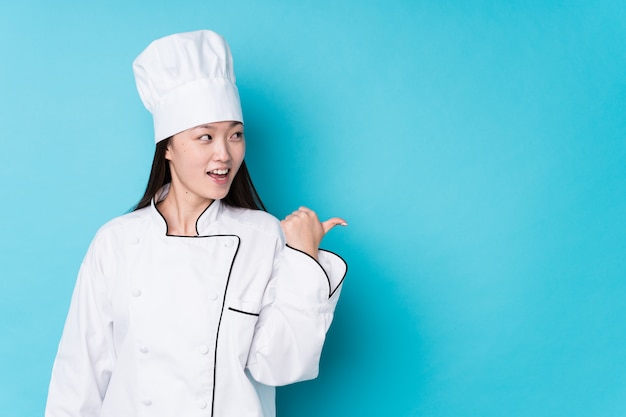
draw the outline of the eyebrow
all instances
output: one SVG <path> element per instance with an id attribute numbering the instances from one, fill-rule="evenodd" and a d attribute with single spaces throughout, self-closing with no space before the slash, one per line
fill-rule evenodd
<path id="1" fill-rule="evenodd" d="M 215 127 L 210 124 L 203 124 L 196 127 L 198 128 L 215 129 Z M 238 121 L 232 121 L 229 126 L 228 129 L 230 129 L 238 125 L 243 125 L 244 124 Z"/>

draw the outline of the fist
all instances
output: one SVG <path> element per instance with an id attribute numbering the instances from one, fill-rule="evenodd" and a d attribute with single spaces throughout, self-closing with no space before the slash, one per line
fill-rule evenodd
<path id="1" fill-rule="evenodd" d="M 288 245 L 295 249 L 305 252 L 317 260 L 318 251 L 321 241 L 325 234 L 335 226 L 340 225 L 345 226 L 348 224 L 342 218 L 334 217 L 323 222 L 320 222 L 315 212 L 305 207 L 301 207 L 289 215 L 283 220 L 280 223 Z"/>

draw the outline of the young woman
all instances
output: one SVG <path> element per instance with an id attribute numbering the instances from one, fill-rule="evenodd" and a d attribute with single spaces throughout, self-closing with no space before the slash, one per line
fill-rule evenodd
<path id="1" fill-rule="evenodd" d="M 318 249 L 322 237 L 335 225 L 346 225 L 344 220 L 336 217 L 321 223 L 313 211 L 302 207 L 280 222 L 265 212 L 246 169 L 244 126 L 229 47 L 222 37 L 208 30 L 172 35 L 153 42 L 133 63 L 139 94 L 154 119 L 156 149 L 148 187 L 136 210 L 109 222 L 98 231 L 82 263 L 52 374 L 45 417 L 126 417 L 141 416 L 174 417 L 209 416 L 222 417 L 275 416 L 274 387 L 316 377 L 322 346 L 332 320 L 347 264 L 338 255 Z"/>

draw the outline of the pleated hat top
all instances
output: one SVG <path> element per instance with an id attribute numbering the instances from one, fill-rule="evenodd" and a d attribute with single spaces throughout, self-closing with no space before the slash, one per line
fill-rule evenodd
<path id="1" fill-rule="evenodd" d="M 208 30 L 197 31 L 175 34 L 153 41 L 133 62 L 133 69 L 138 92 L 145 107 L 153 114 L 155 142 L 159 142 L 187 129 L 203 124 L 224 121 L 238 121 L 243 123 L 243 118 L 230 49 L 224 38 L 215 32 Z"/>

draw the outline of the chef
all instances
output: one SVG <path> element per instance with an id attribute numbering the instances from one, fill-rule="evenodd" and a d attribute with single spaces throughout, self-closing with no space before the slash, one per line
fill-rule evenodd
<path id="1" fill-rule="evenodd" d="M 347 267 L 338 255 L 318 248 L 323 236 L 336 225 L 347 225 L 342 218 L 332 218 L 321 223 L 313 211 L 303 206 L 281 221 L 266 213 L 245 166 L 245 141 L 243 120 L 230 49 L 223 38 L 214 32 L 205 30 L 168 36 L 152 42 L 132 63 L 140 98 L 153 115 L 156 149 L 146 192 L 134 211 L 108 222 L 97 232 L 82 263 L 52 372 L 45 417 L 266 417 L 275 416 L 275 387 L 316 377 L 323 343 L 334 313 Z"/>

